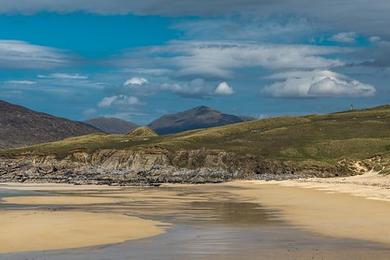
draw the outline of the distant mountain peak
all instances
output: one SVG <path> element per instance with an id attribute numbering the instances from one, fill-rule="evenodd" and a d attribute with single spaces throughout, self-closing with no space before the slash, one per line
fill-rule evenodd
<path id="1" fill-rule="evenodd" d="M 198 106 L 192 109 L 193 110 L 197 110 L 204 111 L 213 110 L 213 109 L 207 106 L 203 105 L 199 106 Z"/>
<path id="2" fill-rule="evenodd" d="M 103 131 L 104 132 L 114 134 L 126 134 L 130 132 L 132 130 L 138 127 L 139 126 L 131 122 L 117 118 L 111 117 L 100 117 L 96 118 L 90 119 L 84 122 L 95 127 Z"/>
<path id="3" fill-rule="evenodd" d="M 154 121 L 148 125 L 159 134 L 171 134 L 175 133 L 189 130 L 205 128 L 218 126 L 246 121 L 238 116 L 226 114 L 220 112 L 207 106 L 202 105 L 197 107 L 173 114 L 165 115 Z"/>

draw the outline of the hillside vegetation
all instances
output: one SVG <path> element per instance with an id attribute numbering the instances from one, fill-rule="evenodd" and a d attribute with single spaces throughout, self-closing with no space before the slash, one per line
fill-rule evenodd
<path id="1" fill-rule="evenodd" d="M 102 132 L 99 129 L 87 124 L 66 119 L 34 111 L 24 107 L 8 103 L 0 100 L 0 149 L 20 147 L 46 142 L 61 140 L 68 137 L 80 136 L 93 133 Z"/>
<path id="2" fill-rule="evenodd" d="M 325 115 L 311 115 L 299 117 L 280 117 L 246 122 L 201 130 L 189 131 L 169 136 L 160 136 L 148 135 L 148 138 L 139 138 L 139 135 L 114 135 L 96 134 L 73 138 L 69 138 L 61 141 L 37 145 L 29 147 L 9 150 L 0 153 L 4 156 L 14 156 L 25 154 L 55 155 L 61 158 L 72 152 L 79 151 L 93 152 L 99 149 L 165 149 L 169 150 L 204 149 L 221 150 L 235 153 L 239 155 L 250 155 L 272 159 L 295 161 L 318 161 L 331 162 L 342 159 L 365 159 L 378 154 L 388 156 L 390 152 L 390 105 L 363 110 L 342 112 Z"/>

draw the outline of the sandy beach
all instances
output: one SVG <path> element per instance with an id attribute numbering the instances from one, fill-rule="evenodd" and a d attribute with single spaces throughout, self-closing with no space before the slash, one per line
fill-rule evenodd
<path id="1" fill-rule="evenodd" d="M 37 210 L 1 210 L 0 253 L 73 248 L 115 243 L 158 235 L 164 232 L 163 223 L 156 221 L 144 220 L 142 216 L 149 216 L 153 219 L 163 216 L 172 216 L 181 221 L 193 220 L 199 212 L 209 219 L 215 218 L 215 213 L 203 210 L 191 205 L 204 205 L 208 209 L 207 203 L 228 203 L 233 202 L 257 204 L 275 213 L 277 218 L 301 230 L 331 238 L 369 241 L 389 246 L 390 242 L 390 177 L 371 172 L 364 175 L 344 178 L 288 180 L 284 181 L 238 181 L 229 183 L 197 185 L 164 185 L 159 188 L 113 188 L 105 186 L 83 186 L 40 184 L 0 184 L 0 188 L 8 190 L 18 190 L 22 192 L 42 192 L 36 195 L 5 196 L 0 201 L 2 205 L 14 207 L 38 206 L 44 208 Z M 241 223 L 239 218 L 246 217 L 247 212 L 233 216 L 228 207 L 225 220 Z M 131 216 L 123 215 L 127 206 L 131 211 Z M 78 208 L 74 210 L 61 210 L 65 206 Z M 53 207 L 60 210 L 49 210 Z M 96 210 L 100 212 L 89 213 Z"/>
<path id="2" fill-rule="evenodd" d="M 140 218 L 123 215 L 66 211 L 30 211 L 19 210 L 15 211 L 0 211 L 1 224 L 0 235 L 0 253 L 59 249 L 84 247 L 96 245 L 119 243 L 129 240 L 143 238 L 157 235 L 162 233 L 161 223 L 156 221 L 144 220 Z"/>
<path id="3" fill-rule="evenodd" d="M 390 213 L 390 176 L 383 176 L 370 172 L 363 175 L 343 178 L 332 178 L 324 179 L 318 178 L 297 180 L 275 181 L 240 181 L 227 184 L 233 187 L 240 187 L 239 191 L 233 188 L 232 192 L 244 197 L 249 201 L 273 208 L 282 212 L 283 219 L 294 225 L 307 230 L 329 236 L 366 240 L 390 245 L 390 222 L 388 217 Z"/>
<path id="4" fill-rule="evenodd" d="M 325 178 L 314 178 L 293 180 L 277 181 L 256 181 L 252 183 L 273 184 L 277 184 L 283 186 L 291 187 L 312 188 L 319 190 L 350 194 L 368 199 L 387 201 L 390 201 L 390 175 L 382 175 L 374 171 L 370 171 L 362 175 L 347 177 Z"/>

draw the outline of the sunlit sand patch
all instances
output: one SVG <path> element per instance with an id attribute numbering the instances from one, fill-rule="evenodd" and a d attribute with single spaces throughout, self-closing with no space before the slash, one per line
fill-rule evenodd
<path id="1" fill-rule="evenodd" d="M 8 197 L 2 198 L 2 203 L 8 204 L 31 205 L 78 205 L 99 204 L 117 203 L 125 201 L 123 200 L 106 197 L 98 197 L 76 196 L 66 196 L 62 195 L 60 196 L 22 196 Z"/>
<path id="2" fill-rule="evenodd" d="M 246 199 L 249 202 L 256 202 L 266 207 L 275 209 L 279 211 L 283 219 L 294 225 L 307 230 L 325 235 L 343 238 L 348 238 L 373 241 L 390 245 L 390 203 L 386 201 L 381 201 L 364 198 L 341 193 L 333 193 L 317 190 L 313 188 L 290 187 L 272 184 L 268 184 L 252 182 L 238 182 L 227 185 L 233 187 L 242 187 L 231 191 Z"/>
<path id="3" fill-rule="evenodd" d="M 116 187 L 101 185 L 83 185 L 61 184 L 39 183 L 22 183 L 24 184 L 16 183 L 0 183 L 0 189 L 24 190 L 27 191 L 67 191 L 90 190 L 115 190 L 120 189 L 120 187 Z"/>
<path id="4" fill-rule="evenodd" d="M 109 214 L 78 212 L 64 211 L 26 211 L 0 211 L 0 253 L 48 250 L 85 247 L 105 244 L 120 243 L 129 240 L 139 239 L 158 235 L 164 232 L 164 228 L 165 224 L 156 221 L 146 220 L 140 218 L 117 214 Z"/>

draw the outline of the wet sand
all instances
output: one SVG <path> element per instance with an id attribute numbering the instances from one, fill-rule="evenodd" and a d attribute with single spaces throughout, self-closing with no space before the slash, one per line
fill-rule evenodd
<path id="1" fill-rule="evenodd" d="M 157 188 L 132 187 L 118 188 L 81 186 L 54 185 L 51 191 L 49 185 L 28 185 L 26 190 L 22 184 L 18 191 L 11 189 L 4 190 L 0 184 L 0 212 L 10 214 L 17 211 L 44 214 L 48 212 L 53 215 L 43 215 L 41 219 L 56 217 L 52 214 L 91 214 L 102 217 L 106 214 L 144 221 L 148 219 L 152 221 L 152 225 L 161 231 L 160 223 L 171 223 L 166 233 L 144 239 L 136 239 L 142 237 L 121 237 L 119 245 L 114 242 L 100 243 L 92 242 L 88 245 L 77 243 L 71 246 L 62 244 L 60 248 L 81 248 L 76 250 L 46 251 L 57 247 L 48 248 L 43 245 L 31 250 L 39 252 L 0 255 L 0 259 L 78 259 L 146 259 L 223 259 L 236 259 L 240 257 L 256 259 L 268 259 L 272 257 L 282 259 L 387 259 L 390 252 L 390 221 L 388 221 L 390 202 L 371 200 L 346 194 L 317 190 L 313 188 L 285 187 L 280 184 L 267 184 L 252 181 L 207 185 L 168 185 Z M 115 227 L 104 230 L 100 225 L 94 229 L 104 239 L 106 233 L 118 228 L 122 230 L 127 228 Z M 72 234 L 76 231 L 70 227 L 64 227 L 64 237 L 74 242 Z M 15 227 L 20 223 L 48 223 L 32 219 L 28 221 L 16 220 Z M 8 252 L 17 252 L 26 251 L 21 247 L 28 241 L 21 241 L 20 248 L 15 248 Z M 18 232 L 6 231 L 14 236 L 18 238 Z M 95 246 L 110 243 L 115 245 L 100 247 Z M 0 230 L 4 223 L 0 214 Z M 29 224 L 24 224 L 26 229 L 31 228 Z M 132 238 L 137 240 L 124 241 Z"/>
<path id="2" fill-rule="evenodd" d="M 268 183 L 251 181 L 249 182 L 237 182 L 228 184 L 232 187 L 241 188 L 232 190 L 232 192 L 246 198 L 246 201 L 255 202 L 282 212 L 281 217 L 288 222 L 297 227 L 329 236 L 373 241 L 390 245 L 390 202 L 386 201 L 372 200 L 344 193 L 335 192 L 338 186 L 332 188 L 332 192 L 316 189 L 315 186 L 309 186 L 305 185 L 303 189 L 300 185 L 294 187 L 293 183 L 297 181 L 274 182 Z M 367 196 L 369 199 L 372 195 L 366 191 Z M 343 191 L 346 187 L 341 186 Z"/>
<path id="3" fill-rule="evenodd" d="M 11 197 L 7 197 L 2 200 L 4 204 L 10 204 L 33 205 L 80 205 L 97 204 L 116 203 L 121 201 L 113 198 L 99 197 L 77 196 L 65 196 L 59 195 L 61 196 L 25 196 Z"/>
<path id="4" fill-rule="evenodd" d="M 144 220 L 140 218 L 116 214 L 89 213 L 85 212 L 63 211 L 41 211 L 10 210 L 6 211 L 0 211 L 1 226 L 0 231 L 0 253 L 25 251 L 48 250 L 70 248 L 82 247 L 115 243 L 120 243 L 129 240 L 138 239 L 162 234 L 163 230 L 159 225 L 163 224 L 156 221 Z"/>

